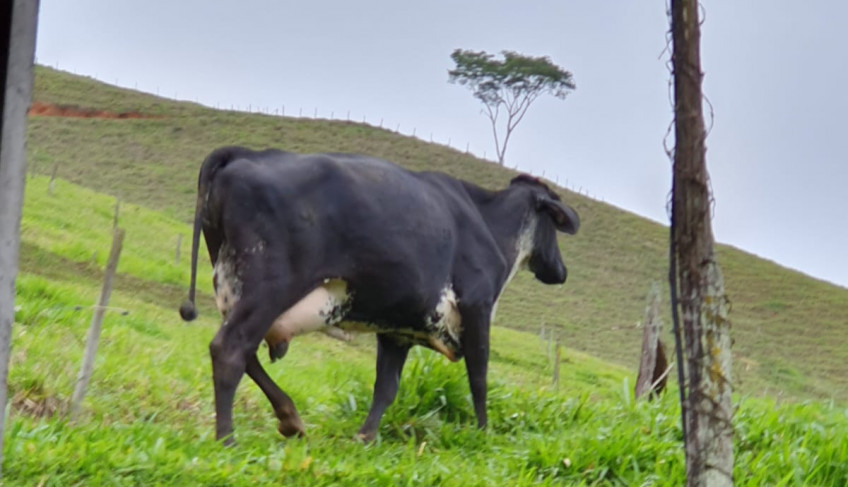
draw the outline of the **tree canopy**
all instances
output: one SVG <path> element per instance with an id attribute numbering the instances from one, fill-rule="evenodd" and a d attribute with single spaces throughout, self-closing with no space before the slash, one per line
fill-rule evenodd
<path id="1" fill-rule="evenodd" d="M 547 94 L 563 99 L 576 87 L 571 73 L 556 65 L 547 57 L 539 57 L 527 56 L 510 51 L 502 51 L 502 59 L 496 59 L 494 55 L 482 51 L 478 52 L 469 50 L 456 49 L 450 56 L 457 66 L 449 72 L 449 82 L 467 86 L 473 91 L 474 96 L 484 104 L 487 116 L 491 120 L 499 164 L 504 165 L 506 148 L 510 137 L 514 129 L 523 118 L 529 107 L 540 95 Z M 498 122 L 502 111 L 507 112 L 502 143 L 498 135 Z"/>

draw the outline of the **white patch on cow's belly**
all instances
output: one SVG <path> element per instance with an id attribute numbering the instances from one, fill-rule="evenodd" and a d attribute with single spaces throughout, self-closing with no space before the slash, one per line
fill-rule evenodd
<path id="1" fill-rule="evenodd" d="M 507 286 L 519 270 L 526 267 L 533 250 L 534 244 L 534 237 L 537 223 L 537 219 L 535 215 L 530 215 L 528 219 L 522 227 L 516 241 L 516 257 L 508 276 L 496 298 L 492 308 L 490 319 L 490 323 L 494 322 L 498 303 L 500 297 Z"/>
<path id="2" fill-rule="evenodd" d="M 351 304 L 351 297 L 348 291 L 346 281 L 339 279 L 326 279 L 323 284 L 319 286 L 275 319 L 265 337 L 271 347 L 282 341 L 289 341 L 295 336 L 320 330 L 335 338 L 344 339 L 350 339 L 343 330 L 331 327 L 343 319 Z"/>
<path id="3" fill-rule="evenodd" d="M 440 298 L 432 312 L 425 319 L 423 329 L 400 329 L 389 326 L 383 327 L 371 323 L 343 321 L 354 302 L 345 280 L 339 279 L 326 279 L 323 284 L 313 290 L 274 320 L 265 336 L 266 341 L 271 349 L 284 342 L 290 342 L 295 336 L 316 331 L 321 331 L 334 338 L 349 341 L 354 333 L 389 333 L 402 340 L 432 348 L 453 361 L 458 360 L 458 355 L 461 331 L 461 319 L 457 304 L 458 300 L 451 286 L 446 286 L 440 294 Z M 219 309 L 223 303 L 226 287 L 219 285 L 220 293 Z"/>
<path id="4" fill-rule="evenodd" d="M 452 361 L 457 361 L 461 343 L 460 339 L 462 328 L 461 316 L 458 307 L 458 300 L 452 287 L 449 283 L 440 294 L 440 298 L 434 309 L 425 319 L 425 327 L 423 331 L 417 330 L 395 329 L 390 332 L 402 340 L 406 340 L 410 343 L 425 346 L 439 352 Z"/>
<path id="5" fill-rule="evenodd" d="M 447 285 L 440 294 L 440 298 L 436 305 L 424 320 L 423 329 L 396 328 L 391 326 L 383 327 L 370 323 L 343 321 L 328 329 L 338 329 L 343 332 L 360 333 L 383 333 L 390 334 L 402 342 L 425 346 L 445 355 L 450 361 L 457 361 L 460 346 L 461 326 L 461 316 L 458 309 L 458 300 L 451 285 Z"/>

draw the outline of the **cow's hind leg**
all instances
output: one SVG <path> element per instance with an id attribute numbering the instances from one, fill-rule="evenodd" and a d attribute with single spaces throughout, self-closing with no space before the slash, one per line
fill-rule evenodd
<path id="1" fill-rule="evenodd" d="M 232 408 L 236 389 L 247 368 L 248 362 L 255 354 L 259 344 L 274 320 L 281 312 L 293 303 L 296 299 L 285 299 L 292 293 L 285 293 L 281 289 L 265 284 L 258 293 L 245 285 L 242 297 L 229 313 L 227 318 L 210 344 L 210 354 L 212 360 L 216 415 L 216 438 L 227 444 L 233 443 L 231 436 L 233 431 Z"/>
<path id="2" fill-rule="evenodd" d="M 254 354 L 248 358 L 246 366 L 246 371 L 250 378 L 259 386 L 270 402 L 279 421 L 278 430 L 281 434 L 287 437 L 305 435 L 304 426 L 290 397 L 278 387 L 276 383 L 270 378 L 262 366 L 256 354 Z"/>
<path id="3" fill-rule="evenodd" d="M 362 441 L 370 441 L 375 438 L 380 421 L 387 407 L 394 401 L 398 388 L 401 373 L 411 345 L 398 343 L 394 337 L 378 333 L 377 338 L 378 342 L 376 368 L 376 377 L 372 405 L 367 418 L 357 435 Z"/>

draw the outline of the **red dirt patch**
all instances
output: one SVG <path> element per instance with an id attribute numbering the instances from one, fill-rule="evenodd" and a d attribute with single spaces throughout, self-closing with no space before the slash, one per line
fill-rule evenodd
<path id="1" fill-rule="evenodd" d="M 153 116 L 144 114 L 137 112 L 126 112 L 116 113 L 100 110 L 81 107 L 74 105 L 67 105 L 53 104 L 35 101 L 31 105 L 29 112 L 29 116 L 54 116 L 63 117 L 86 118 L 123 119 L 154 118 L 160 118 Z"/>

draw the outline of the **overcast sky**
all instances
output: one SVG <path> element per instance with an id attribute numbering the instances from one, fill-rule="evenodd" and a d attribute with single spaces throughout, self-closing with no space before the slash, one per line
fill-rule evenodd
<path id="1" fill-rule="evenodd" d="M 367 121 L 429 139 L 493 158 L 491 128 L 467 88 L 446 83 L 453 48 L 545 55 L 572 73 L 578 88 L 565 101 L 540 97 L 516 130 L 507 153 L 507 164 L 561 181 L 605 201 L 666 224 L 666 203 L 672 173 L 662 143 L 671 118 L 666 47 L 667 18 L 665 1 L 628 2 L 503 0 L 402 2 L 398 1 L 144 0 L 41 0 L 37 62 L 143 91 L 219 106 L 285 108 L 287 114 L 342 118 Z M 714 225 L 716 239 L 848 288 L 848 160 L 844 146 L 848 130 L 848 51 L 844 28 L 848 5 L 844 0 L 801 2 L 785 0 L 726 0 L 702 2 L 706 14 L 702 38 L 703 86 L 715 112 L 714 126 L 707 140 L 707 160 L 716 201 Z"/>

